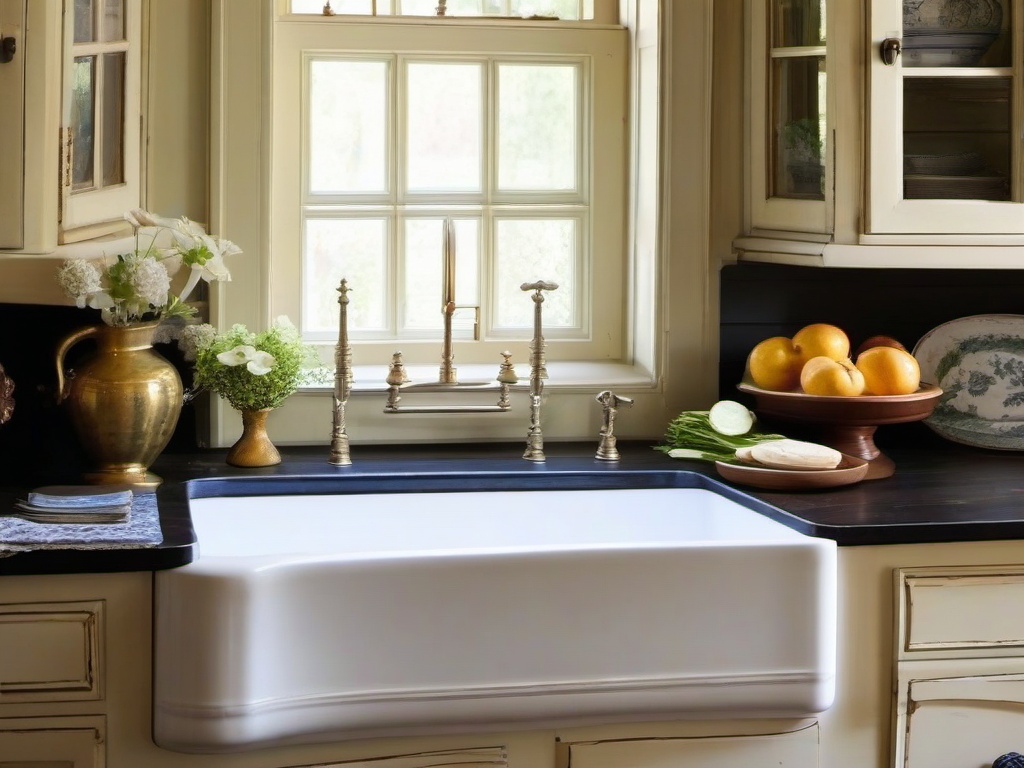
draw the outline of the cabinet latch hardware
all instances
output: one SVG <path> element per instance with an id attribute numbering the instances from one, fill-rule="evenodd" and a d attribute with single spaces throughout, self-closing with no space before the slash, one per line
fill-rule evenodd
<path id="1" fill-rule="evenodd" d="M 881 57 L 885 65 L 890 66 L 895 64 L 901 52 L 901 41 L 897 38 L 886 38 L 880 45 L 880 51 Z"/>
<path id="2" fill-rule="evenodd" d="M 16 42 L 16 38 L 8 36 L 0 38 L 0 63 L 8 63 L 13 60 L 17 49 Z"/>

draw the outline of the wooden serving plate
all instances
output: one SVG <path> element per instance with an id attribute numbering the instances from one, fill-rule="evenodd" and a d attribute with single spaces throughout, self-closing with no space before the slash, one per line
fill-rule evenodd
<path id="1" fill-rule="evenodd" d="M 942 393 L 941 387 L 930 384 L 922 384 L 918 391 L 907 395 L 842 397 L 809 395 L 799 392 L 778 392 L 765 390 L 745 382 L 738 385 L 739 391 L 752 395 L 755 400 L 755 412 L 782 420 L 817 426 L 823 433 L 822 442 L 846 454 L 862 458 L 869 463 L 866 479 L 877 479 L 891 476 L 895 470 L 895 463 L 876 447 L 873 437 L 878 426 L 923 420 L 932 413 Z"/>

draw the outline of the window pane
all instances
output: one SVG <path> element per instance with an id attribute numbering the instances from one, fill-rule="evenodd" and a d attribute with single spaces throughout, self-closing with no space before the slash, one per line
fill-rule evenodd
<path id="1" fill-rule="evenodd" d="M 499 90 L 498 119 L 498 185 L 501 190 L 575 190 L 577 185 L 577 160 L 578 68 L 574 66 L 502 64 L 498 67 Z"/>
<path id="2" fill-rule="evenodd" d="M 346 278 L 353 289 L 348 308 L 349 328 L 354 331 L 381 330 L 388 326 L 385 318 L 387 275 L 386 263 L 387 219 L 311 219 L 306 222 L 303 286 L 303 332 L 337 331 L 339 310 L 336 289 L 342 278 Z"/>
<path id="3" fill-rule="evenodd" d="M 773 22 L 772 39 L 772 47 L 786 47 L 819 46 L 825 44 L 825 0 L 773 0 L 774 10 L 772 17 Z"/>
<path id="4" fill-rule="evenodd" d="M 76 190 L 92 188 L 94 181 L 95 106 L 95 78 L 96 56 L 75 57 L 72 67 L 71 110 L 70 116 L 73 145 L 72 189 Z"/>
<path id="5" fill-rule="evenodd" d="M 387 136 L 388 130 L 387 103 L 389 63 L 380 61 L 336 60 L 316 60 L 311 62 L 310 85 L 310 192 L 314 194 L 341 193 L 387 193 Z"/>
<path id="6" fill-rule="evenodd" d="M 482 183 L 482 84 L 483 66 L 478 63 L 431 63 L 413 62 L 407 66 L 407 189 L 411 192 L 480 192 Z"/>
<path id="7" fill-rule="evenodd" d="M 330 0 L 331 9 L 337 14 L 363 15 L 372 14 L 372 0 Z M 311 14 L 322 15 L 326 0 L 291 0 L 291 12 L 298 14 Z M 378 4 L 386 4 L 387 0 L 378 0 Z M 378 8 L 378 13 L 382 12 Z"/>
<path id="8" fill-rule="evenodd" d="M 124 0 L 103 0 L 103 16 L 101 20 L 102 41 L 119 41 L 125 39 L 124 6 Z"/>
<path id="9" fill-rule="evenodd" d="M 103 175 L 102 186 L 124 183 L 124 115 L 125 93 L 124 87 L 125 69 L 125 53 L 114 53 L 103 55 L 102 109 L 103 113 L 102 156 Z"/>
<path id="10" fill-rule="evenodd" d="M 443 219 L 410 219 L 405 222 L 404 265 L 404 325 L 406 329 L 442 329 Z M 479 248 L 479 221 L 475 219 L 455 219 L 456 304 L 477 305 L 477 295 Z"/>
<path id="11" fill-rule="evenodd" d="M 533 303 L 519 287 L 523 284 L 542 280 L 558 283 L 559 289 L 547 294 L 543 307 L 544 326 L 548 328 L 575 326 L 574 310 L 575 280 L 578 246 L 578 219 L 502 219 L 495 222 L 495 271 L 493 291 L 496 300 L 494 325 L 499 328 L 533 328 Z"/>
<path id="12" fill-rule="evenodd" d="M 74 22 L 73 41 L 76 43 L 91 42 L 95 39 L 94 18 L 94 10 L 92 0 L 74 0 Z"/>
<path id="13" fill-rule="evenodd" d="M 436 9 L 439 4 L 438 0 L 399 0 L 398 14 L 407 15 L 432 16 L 437 15 Z"/>
<path id="14" fill-rule="evenodd" d="M 824 57 L 775 58 L 772 65 L 773 79 L 773 166 L 770 188 L 772 196 L 802 199 L 824 200 L 825 118 L 825 82 Z"/>

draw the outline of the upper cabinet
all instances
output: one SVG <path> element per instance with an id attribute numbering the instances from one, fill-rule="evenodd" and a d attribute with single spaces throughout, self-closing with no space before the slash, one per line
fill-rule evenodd
<path id="1" fill-rule="evenodd" d="M 4 181 L 0 197 L 0 249 L 29 254 L 50 253 L 60 244 L 103 236 L 124 228 L 123 211 L 140 205 L 142 106 L 142 0 L 0 0 L 0 36 L 13 39 L 13 60 L 0 64 L 0 83 L 5 94 L 5 119 L 0 127 L 1 172 Z"/>
<path id="2" fill-rule="evenodd" d="M 735 244 L 741 259 L 842 266 L 1020 267 L 1024 259 L 1024 156 L 1024 87 L 1024 0 L 872 0 L 865 4 L 831 0 L 748 0 L 746 30 L 749 59 L 746 75 L 746 183 L 745 231 Z"/>
<path id="3" fill-rule="evenodd" d="M 752 223 L 755 227 L 799 231 L 826 232 L 830 226 L 829 205 L 831 198 L 830 165 L 827 161 L 829 148 L 827 27 L 826 0 L 769 0 L 751 5 L 752 82 L 757 85 L 750 92 L 752 118 L 750 193 Z"/>
<path id="4" fill-rule="evenodd" d="M 867 233 L 912 233 L 991 234 L 1024 232 L 1024 187 L 1021 176 L 1021 45 L 1019 4 L 1011 0 L 876 0 L 871 4 L 870 37 L 875 49 L 870 57 L 869 164 Z"/>

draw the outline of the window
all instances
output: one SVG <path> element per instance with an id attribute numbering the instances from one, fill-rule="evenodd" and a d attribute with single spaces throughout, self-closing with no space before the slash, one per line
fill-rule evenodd
<path id="1" fill-rule="evenodd" d="M 65 17 L 64 101 L 62 126 L 61 201 L 62 242 L 68 242 L 95 236 L 105 230 L 88 226 L 109 222 L 121 227 L 123 212 L 140 204 L 140 90 L 141 4 L 138 0 L 74 0 Z"/>
<path id="2" fill-rule="evenodd" d="M 545 304 L 545 337 L 561 359 L 618 359 L 623 356 L 626 234 L 627 82 L 626 36 L 620 28 L 514 22 L 479 24 L 369 22 L 355 18 L 282 16 L 275 26 L 274 65 L 272 249 L 275 254 L 298 254 L 298 258 L 275 258 L 270 313 L 297 317 L 305 338 L 325 344 L 325 357 L 337 338 L 336 284 L 345 276 L 354 290 L 349 310 L 350 335 L 363 362 L 387 363 L 399 340 L 408 363 L 426 363 L 438 360 L 442 321 L 443 223 L 450 218 L 455 232 L 457 362 L 500 362 L 500 351 L 519 341 L 524 351 L 532 331 L 533 304 L 519 286 L 542 278 L 560 284 Z"/>

